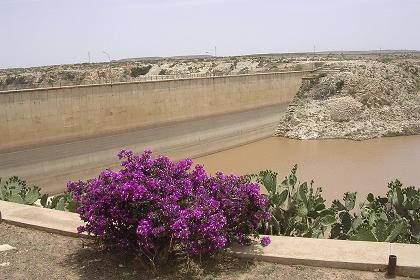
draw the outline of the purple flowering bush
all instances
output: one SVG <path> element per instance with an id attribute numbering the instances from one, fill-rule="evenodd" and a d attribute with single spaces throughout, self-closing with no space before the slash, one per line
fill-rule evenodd
<path id="1" fill-rule="evenodd" d="M 162 155 L 153 160 L 151 151 L 146 151 L 138 156 L 129 151 L 123 150 L 117 155 L 122 160 L 120 172 L 105 170 L 96 178 L 87 182 L 68 182 L 68 188 L 73 194 L 75 200 L 81 204 L 77 211 L 86 223 L 79 228 L 79 232 L 86 232 L 99 238 L 107 244 L 125 248 L 134 248 L 151 260 L 167 258 L 168 254 L 174 250 L 179 250 L 195 255 L 213 253 L 226 247 L 231 243 L 236 242 L 243 245 L 258 235 L 257 229 L 263 221 L 268 220 L 271 216 L 267 210 L 268 204 L 266 196 L 260 194 L 259 184 L 250 183 L 245 177 L 227 176 L 220 172 L 213 176 L 208 176 L 202 166 L 198 165 L 192 168 L 193 160 L 187 159 L 178 162 L 174 162 Z M 269 244 L 264 238 L 264 244 Z"/>

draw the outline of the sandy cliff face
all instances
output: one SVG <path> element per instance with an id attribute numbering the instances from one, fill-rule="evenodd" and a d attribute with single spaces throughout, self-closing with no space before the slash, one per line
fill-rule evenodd
<path id="1" fill-rule="evenodd" d="M 335 138 L 345 138 L 359 140 L 388 136 L 420 134 L 420 62 L 383 63 L 375 61 L 352 61 L 334 65 L 340 71 L 316 76 L 304 82 L 285 116 L 279 124 L 276 135 L 300 139 Z"/>

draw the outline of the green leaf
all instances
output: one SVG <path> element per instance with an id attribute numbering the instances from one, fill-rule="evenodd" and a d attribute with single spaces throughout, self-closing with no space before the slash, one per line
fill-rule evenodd
<path id="1" fill-rule="evenodd" d="M 412 197 L 416 196 L 417 192 L 418 191 L 414 188 L 416 187 L 410 186 L 412 187 L 406 187 L 403 192 L 405 193 L 408 199 Z"/>
<path id="2" fill-rule="evenodd" d="M 388 197 L 387 197 L 389 201 L 392 205 L 396 205 L 398 204 L 397 201 L 397 196 L 395 191 L 393 190 L 388 193 Z"/>
<path id="3" fill-rule="evenodd" d="M 350 231 L 352 224 L 352 220 L 351 215 L 347 212 L 343 212 L 339 214 L 339 216 L 341 221 L 342 229 L 344 233 L 348 233 Z"/>
<path id="4" fill-rule="evenodd" d="M 248 178 L 250 184 L 251 183 L 259 183 L 258 180 L 258 175 L 254 174 L 249 174 L 247 178 Z"/>
<path id="5" fill-rule="evenodd" d="M 57 205 L 61 198 L 65 197 L 63 196 L 65 195 L 62 194 L 54 196 L 51 200 L 51 203 L 50 208 L 52 209 L 56 209 Z"/>
<path id="6" fill-rule="evenodd" d="M 281 185 L 285 186 L 287 188 L 293 187 L 296 184 L 297 180 L 296 173 L 297 169 L 297 165 L 294 165 L 293 169 L 291 171 L 290 175 L 285 178 L 282 182 Z"/>
<path id="7" fill-rule="evenodd" d="M 48 196 L 49 195 L 46 194 L 42 195 L 40 202 L 43 207 L 46 208 L 47 204 Z"/>
<path id="8" fill-rule="evenodd" d="M 73 213 L 76 212 L 77 208 L 79 207 L 79 203 L 73 200 L 71 200 L 68 202 L 68 206 L 66 210 L 68 210 L 68 211 Z"/>
<path id="9" fill-rule="evenodd" d="M 284 203 L 286 200 L 288 196 L 288 192 L 289 193 L 287 189 L 285 190 L 282 191 L 284 192 L 281 192 L 278 198 L 278 206 L 281 207 Z"/>
<path id="10" fill-rule="evenodd" d="M 339 223 L 337 223 L 333 225 L 331 229 L 330 236 L 331 239 L 337 239 L 340 235 L 341 231 L 341 227 Z"/>
<path id="11" fill-rule="evenodd" d="M 396 192 L 397 204 L 398 205 L 402 205 L 404 201 L 404 196 L 400 187 L 397 187 L 395 191 Z"/>
<path id="12" fill-rule="evenodd" d="M 316 238 L 320 239 L 324 238 L 324 231 L 320 228 L 315 228 L 314 230 L 313 228 L 312 238 Z"/>
<path id="13" fill-rule="evenodd" d="M 269 223 L 266 221 L 262 223 L 262 227 L 263 231 L 264 234 L 268 234 L 268 231 Z"/>
<path id="14" fill-rule="evenodd" d="M 377 235 L 377 240 L 380 242 L 384 242 L 389 234 L 388 230 L 386 226 L 385 221 L 381 220 L 380 220 L 376 223 L 376 227 L 374 228 L 375 232 L 376 237 Z"/>
<path id="15" fill-rule="evenodd" d="M 420 210 L 420 199 L 413 199 L 412 205 L 412 209 L 416 211 L 416 210 Z"/>
<path id="16" fill-rule="evenodd" d="M 319 212 L 319 216 L 322 217 L 329 215 L 330 215 L 334 216 L 335 214 L 335 212 L 331 209 L 326 209 L 324 210 L 323 210 Z"/>
<path id="17" fill-rule="evenodd" d="M 376 214 L 373 212 L 372 212 L 369 218 L 369 222 L 368 220 L 370 226 L 373 226 L 375 223 L 377 219 Z"/>
<path id="18" fill-rule="evenodd" d="M 379 214 L 379 217 L 381 220 L 388 221 L 388 217 L 387 217 L 386 213 L 382 212 Z"/>
<path id="19" fill-rule="evenodd" d="M 8 201 L 11 202 L 22 204 L 25 204 L 25 202 L 19 194 L 13 193 L 8 197 Z"/>
<path id="20" fill-rule="evenodd" d="M 66 201 L 64 197 L 60 198 L 55 208 L 56 210 L 65 211 L 65 203 Z"/>
<path id="21" fill-rule="evenodd" d="M 308 209 L 307 209 L 306 205 L 302 204 L 304 203 L 299 203 L 299 205 L 297 209 L 297 215 L 301 217 L 306 217 L 308 213 Z"/>
<path id="22" fill-rule="evenodd" d="M 361 226 L 363 222 L 361 218 L 359 217 L 355 217 L 352 222 L 352 228 L 353 230 L 357 230 L 359 227 L 360 226 Z"/>
<path id="23" fill-rule="evenodd" d="M 337 200 L 333 200 L 331 208 L 335 209 L 336 211 L 340 211 L 345 210 L 345 208 L 343 204 L 338 200 L 336 199 Z"/>
<path id="24" fill-rule="evenodd" d="M 369 217 L 371 212 L 372 212 L 371 209 L 368 208 L 363 206 L 363 207 L 360 208 L 360 212 L 362 216 L 362 217 L 367 218 Z"/>
<path id="25" fill-rule="evenodd" d="M 39 188 L 32 187 L 28 192 L 27 192 L 24 198 L 26 204 L 31 205 L 35 203 L 40 197 L 40 195 Z"/>
<path id="26" fill-rule="evenodd" d="M 272 217 L 271 221 L 273 228 L 274 234 L 276 235 L 280 234 L 280 229 L 281 231 L 280 224 L 277 219 L 273 216 Z"/>
<path id="27" fill-rule="evenodd" d="M 285 186 L 289 188 L 294 186 L 296 184 L 297 180 L 297 178 L 293 175 L 289 175 L 291 176 L 287 177 L 285 181 L 282 182 L 286 182 L 285 185 Z"/>
<path id="28" fill-rule="evenodd" d="M 374 195 L 371 193 L 369 193 L 367 197 L 367 201 L 372 202 L 374 201 Z"/>
<path id="29" fill-rule="evenodd" d="M 276 193 L 277 175 L 277 173 L 271 171 L 265 170 L 267 171 L 261 171 L 259 174 L 262 185 L 266 188 L 268 192 L 273 194 Z"/>
<path id="30" fill-rule="evenodd" d="M 395 223 L 391 225 L 391 228 L 390 233 L 386 239 L 385 238 L 385 242 L 394 242 L 396 239 L 403 231 L 407 226 L 407 223 L 403 220 L 396 224 Z"/>
<path id="31" fill-rule="evenodd" d="M 370 229 L 366 227 L 360 227 L 357 233 L 350 237 L 351 240 L 364 241 L 372 241 L 376 242 L 377 240 L 377 239 Z"/>
<path id="32" fill-rule="evenodd" d="M 346 192 L 344 195 L 345 208 L 349 211 L 351 211 L 354 207 L 355 206 L 356 194 L 355 192 Z"/>
<path id="33" fill-rule="evenodd" d="M 12 194 L 15 194 L 20 193 L 23 187 L 22 185 L 17 182 L 11 182 L 7 184 L 6 187 Z"/>
<path id="34" fill-rule="evenodd" d="M 322 217 L 320 221 L 320 223 L 324 226 L 328 226 L 333 224 L 336 223 L 336 218 L 332 215 L 329 215 Z"/>
<path id="35" fill-rule="evenodd" d="M 287 176 L 281 183 L 280 185 L 287 188 L 289 187 L 289 183 L 288 185 L 289 181 Z"/>
<path id="36" fill-rule="evenodd" d="M 301 199 L 306 206 L 308 206 L 308 201 L 307 196 L 308 190 L 307 183 L 305 182 L 299 186 L 299 195 Z"/>

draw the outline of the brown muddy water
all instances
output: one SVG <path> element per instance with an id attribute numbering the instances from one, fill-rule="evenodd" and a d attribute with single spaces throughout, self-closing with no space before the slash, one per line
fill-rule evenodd
<path id="1" fill-rule="evenodd" d="M 229 174 L 233 173 L 239 175 L 256 172 L 260 170 L 271 169 L 279 173 L 279 182 L 290 172 L 294 164 L 298 164 L 298 178 L 302 181 L 315 180 L 315 186 L 323 187 L 323 196 L 329 202 L 333 199 L 342 197 L 343 193 L 349 191 L 357 191 L 359 199 L 370 192 L 383 195 L 387 190 L 387 183 L 397 178 L 405 185 L 412 185 L 420 187 L 420 135 L 415 136 L 391 137 L 361 141 L 343 140 L 297 140 L 278 137 L 273 137 L 206 156 L 194 159 L 195 163 L 204 165 L 207 171 L 213 174 L 219 170 Z"/>

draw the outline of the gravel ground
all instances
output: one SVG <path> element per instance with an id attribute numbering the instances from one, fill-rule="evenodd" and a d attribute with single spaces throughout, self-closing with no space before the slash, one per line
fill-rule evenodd
<path id="1" fill-rule="evenodd" d="M 17 248 L 17 250 L 0 252 L 0 279 L 118 279 L 220 279 L 224 280 L 245 279 L 262 279 L 266 280 L 275 279 L 356 279 L 385 279 L 384 273 L 367 272 L 300 266 L 291 266 L 261 262 L 240 260 L 226 256 L 220 256 L 205 261 L 203 265 L 193 264 L 188 268 L 181 261 L 173 262 L 166 266 L 158 269 L 158 273 L 153 273 L 143 267 L 138 260 L 119 252 L 111 252 L 100 249 L 90 241 L 43 232 L 14 226 L 3 223 L 0 226 L 0 244 L 8 244 Z"/>

